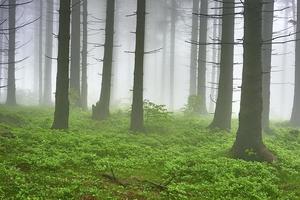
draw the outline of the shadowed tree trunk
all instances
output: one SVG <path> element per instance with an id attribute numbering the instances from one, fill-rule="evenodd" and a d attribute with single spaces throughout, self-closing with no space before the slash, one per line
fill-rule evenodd
<path id="1" fill-rule="evenodd" d="M 12 106 L 16 105 L 16 92 L 15 73 L 15 52 L 16 32 L 16 0 L 12 0 L 10 1 L 9 2 L 9 38 L 8 57 L 8 70 L 7 89 L 7 95 L 6 104 L 8 105 L 12 105 Z"/>
<path id="2" fill-rule="evenodd" d="M 295 62 L 295 81 L 294 96 L 294 100 L 291 118 L 290 121 L 291 124 L 298 127 L 300 126 L 300 59 L 299 55 L 300 51 L 300 9 L 300 0 L 298 0 L 297 3 L 297 24 L 296 37 Z"/>
<path id="3" fill-rule="evenodd" d="M 217 100 L 215 113 L 213 121 L 210 126 L 212 128 L 216 128 L 229 131 L 231 128 L 232 106 L 233 86 L 233 73 L 234 51 L 234 25 L 235 21 L 234 11 L 234 0 L 224 0 L 223 3 L 222 35 L 221 48 L 220 74 L 218 88 L 218 96 Z"/>
<path id="4" fill-rule="evenodd" d="M 88 46 L 88 0 L 84 0 L 83 3 L 83 15 L 82 19 L 83 21 L 83 25 L 82 30 L 83 28 L 82 43 L 82 66 L 81 93 L 81 107 L 85 110 L 89 109 L 88 108 L 88 104 L 87 100 L 88 96 L 88 87 L 87 74 L 87 70 L 88 62 L 87 64 L 88 48 L 87 50 Z"/>
<path id="5" fill-rule="evenodd" d="M 71 4 L 70 0 L 60 0 L 59 20 L 59 24 L 58 45 L 58 58 L 56 86 L 55 101 L 55 106 L 54 121 L 51 129 L 68 129 L 69 115 L 69 57 L 69 53 L 70 31 L 70 15 L 71 11 L 70 10 Z"/>
<path id="6" fill-rule="evenodd" d="M 193 0 L 193 6 L 192 25 L 192 31 L 191 42 L 192 40 L 191 46 L 190 65 L 190 84 L 189 95 L 192 96 L 197 94 L 197 61 L 198 53 L 197 55 L 198 49 L 198 47 L 196 43 L 198 42 L 198 32 L 199 22 L 198 18 L 200 18 L 196 15 L 199 11 L 199 6 L 200 0 Z"/>
<path id="7" fill-rule="evenodd" d="M 103 67 L 102 76 L 102 81 L 100 98 L 99 102 L 97 102 L 96 106 L 93 106 L 93 111 L 92 115 L 93 119 L 100 120 L 108 119 L 109 115 L 110 102 L 111 92 L 112 68 L 113 56 L 114 32 L 115 4 L 115 0 L 107 0 L 106 20 L 105 37 L 105 43 Z"/>
<path id="8" fill-rule="evenodd" d="M 199 43 L 200 43 L 198 55 L 198 77 L 197 94 L 200 98 L 198 99 L 200 100 L 199 104 L 199 114 L 207 114 L 206 101 L 206 54 L 207 31 L 207 27 L 208 19 L 206 15 L 208 14 L 208 0 L 201 0 L 200 7 L 200 15 L 201 13 L 200 20 Z"/>
<path id="9" fill-rule="evenodd" d="M 171 36 L 170 37 L 170 98 L 169 96 L 170 109 L 173 110 L 174 108 L 174 88 L 175 70 L 175 52 L 176 34 L 176 23 L 177 19 L 176 10 L 177 9 L 176 0 L 171 0 L 172 5 L 171 8 L 171 27 L 170 31 Z"/>
<path id="10" fill-rule="evenodd" d="M 244 3 L 244 55 L 243 78 L 241 94 L 241 101 L 239 119 L 239 126 L 235 142 L 232 149 L 233 155 L 237 158 L 248 160 L 252 160 L 272 162 L 275 158 L 269 150 L 264 146 L 262 139 L 262 72 L 261 55 L 262 33 L 262 7 L 263 3 L 262 0 L 246 0 Z"/>
<path id="11" fill-rule="evenodd" d="M 137 14 L 136 37 L 135 60 L 134 74 L 133 97 L 131 117 L 131 122 L 130 129 L 133 131 L 143 131 L 144 129 L 144 121 L 143 98 L 143 85 L 144 59 L 145 36 L 145 32 L 146 10 L 146 0 L 137 0 Z"/>
<path id="12" fill-rule="evenodd" d="M 38 85 L 39 95 L 39 105 L 42 105 L 43 97 L 43 55 L 44 50 L 43 45 L 43 24 L 44 26 L 43 19 L 44 19 L 43 14 L 43 9 L 44 3 L 43 5 L 43 0 L 40 0 L 40 8 L 39 13 L 40 11 L 39 28 L 39 71 L 38 69 L 39 77 Z"/>
<path id="13" fill-rule="evenodd" d="M 72 25 L 71 36 L 71 63 L 70 68 L 71 66 L 70 73 L 70 87 L 72 95 L 75 99 L 73 99 L 75 104 L 75 105 L 79 106 L 80 104 L 80 52 L 80 42 L 81 44 L 80 35 L 81 32 L 80 27 L 81 22 L 80 18 L 81 12 L 80 0 L 72 0 L 72 22 L 71 27 Z"/>
<path id="14" fill-rule="evenodd" d="M 54 4 L 53 0 L 47 0 L 47 4 L 46 25 L 46 37 L 45 52 L 46 56 L 45 61 L 44 80 L 44 85 L 43 104 L 46 105 L 51 105 L 52 89 L 52 65 L 53 45 L 53 29 L 54 13 L 53 15 L 54 9 Z"/>
<path id="15" fill-rule="evenodd" d="M 263 77 L 263 105 L 262 122 L 262 126 L 264 131 L 270 131 L 269 121 L 270 121 L 269 117 L 270 113 L 270 95 L 271 77 L 271 73 L 272 51 L 272 45 L 270 39 L 272 38 L 273 34 L 273 29 L 274 7 L 274 0 L 265 0 L 264 3 L 263 7 L 262 22 L 263 23 L 262 30 L 262 34 L 263 40 L 267 43 L 269 43 L 262 46 L 262 55 Z"/>

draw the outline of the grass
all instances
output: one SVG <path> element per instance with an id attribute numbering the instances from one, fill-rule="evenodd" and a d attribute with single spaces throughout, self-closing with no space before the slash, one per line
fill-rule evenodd
<path id="1" fill-rule="evenodd" d="M 50 130 L 53 110 L 39 108 L 22 107 L 14 108 L 0 107 L 0 199 L 35 199 L 76 199 L 80 200 L 113 199 L 166 199 L 211 200 L 215 199 L 234 200 L 248 200 L 273 199 L 300 200 L 300 139 L 299 132 L 278 123 L 273 125 L 274 131 L 273 135 L 266 135 L 264 139 L 266 144 L 278 157 L 278 161 L 274 164 L 247 162 L 230 158 L 228 152 L 234 141 L 235 137 L 234 133 L 229 133 L 207 130 L 210 118 L 186 117 L 179 115 L 175 116 L 164 111 L 160 112 L 161 108 L 152 105 L 146 112 L 146 124 L 147 132 L 142 134 L 133 133 L 128 131 L 129 118 L 126 112 L 116 111 L 109 120 L 100 122 L 91 121 L 89 113 L 77 110 L 71 112 L 70 127 L 69 132 Z"/>

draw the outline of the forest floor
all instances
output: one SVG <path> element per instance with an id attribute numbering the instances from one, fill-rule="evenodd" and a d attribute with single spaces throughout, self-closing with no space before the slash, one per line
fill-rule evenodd
<path id="1" fill-rule="evenodd" d="M 231 200 L 248 200 L 275 199 L 300 200 L 300 136 L 299 131 L 289 128 L 283 123 L 273 123 L 274 134 L 264 136 L 265 144 L 278 156 L 278 161 L 272 164 L 253 162 L 247 162 L 230 158 L 229 150 L 235 139 L 235 130 L 231 133 L 213 131 L 206 129 L 211 119 L 161 113 L 154 109 L 146 111 L 146 133 L 133 133 L 128 131 L 129 121 L 128 112 L 116 111 L 108 121 L 96 122 L 91 120 L 90 113 L 77 110 L 71 112 L 70 130 L 66 132 L 50 130 L 54 110 L 39 108 L 24 107 L 10 108 L 0 106 L 0 199 L 10 200 L 39 199 L 51 200 L 64 199 L 92 200 L 111 199 L 127 199 L 132 200 L 155 199 L 165 199 L 212 200 L 216 199 Z"/>

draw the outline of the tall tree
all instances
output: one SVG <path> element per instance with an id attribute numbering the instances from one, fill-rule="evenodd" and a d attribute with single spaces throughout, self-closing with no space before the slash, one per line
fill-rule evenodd
<path id="1" fill-rule="evenodd" d="M 206 53 L 207 32 L 208 16 L 207 18 L 208 10 L 208 0 L 201 0 L 200 7 L 200 24 L 199 39 L 200 47 L 199 45 L 198 58 L 198 77 L 197 94 L 200 98 L 199 113 L 202 114 L 207 114 L 206 101 L 206 59 L 207 51 Z"/>
<path id="2" fill-rule="evenodd" d="M 43 45 L 43 29 L 44 21 L 43 23 L 44 17 L 43 15 L 44 11 L 44 7 L 43 0 L 40 0 L 40 6 L 39 10 L 40 14 L 39 25 L 39 56 L 38 54 L 39 60 L 39 65 L 38 74 L 39 72 L 38 79 L 38 87 L 39 101 L 39 105 L 41 105 L 43 101 L 43 61 L 44 53 L 43 55 L 44 50 Z"/>
<path id="3" fill-rule="evenodd" d="M 72 0 L 72 20 L 71 27 L 72 25 L 71 32 L 71 57 L 70 82 L 70 86 L 71 92 L 75 98 L 75 103 L 77 106 L 80 105 L 80 53 L 80 45 L 81 41 L 80 38 L 81 32 L 80 27 L 81 21 L 80 17 L 81 13 L 81 0 Z"/>
<path id="4" fill-rule="evenodd" d="M 83 25 L 82 30 L 83 28 L 82 41 L 82 69 L 81 88 L 81 107 L 85 110 L 87 110 L 88 106 L 88 87 L 87 74 L 87 70 L 88 62 L 87 64 L 88 48 L 87 50 L 88 46 L 88 0 L 84 0 L 83 3 L 83 18 L 82 16 Z"/>
<path id="5" fill-rule="evenodd" d="M 8 57 L 8 70 L 7 89 L 7 95 L 6 104 L 8 105 L 12 105 L 12 106 L 16 105 L 16 92 L 15 73 L 15 52 L 16 32 L 16 0 L 11 0 L 8 7 L 9 11 L 9 20 L 8 18 L 9 24 L 9 38 Z"/>
<path id="6" fill-rule="evenodd" d="M 60 0 L 59 21 L 59 27 L 58 42 L 57 77 L 56 82 L 55 105 L 54 121 L 52 127 L 54 129 L 67 129 L 69 122 L 69 54 L 70 32 L 70 22 L 71 4 L 70 0 Z"/>
<path id="7" fill-rule="evenodd" d="M 241 99 L 239 119 L 239 127 L 237 133 L 236 140 L 233 146 L 232 151 L 235 157 L 248 160 L 266 161 L 271 162 L 275 159 L 273 155 L 265 146 L 262 139 L 262 72 L 261 55 L 262 50 L 261 46 L 262 42 L 262 7 L 263 3 L 262 0 L 246 0 L 244 3 L 244 56 L 243 77 L 241 95 Z"/>
<path id="8" fill-rule="evenodd" d="M 290 121 L 291 124 L 295 126 L 300 126 L 300 59 L 299 55 L 300 51 L 300 9 L 300 0 L 298 0 L 297 3 L 297 21 L 296 40 L 295 59 L 295 81 L 294 96 L 294 100 L 291 118 Z"/>
<path id="9" fill-rule="evenodd" d="M 176 0 L 171 0 L 172 5 L 171 6 L 171 17 L 170 40 L 170 97 L 169 95 L 170 100 L 169 101 L 170 105 L 170 109 L 173 110 L 174 108 L 174 89 L 175 71 L 175 53 L 176 35 L 176 30 L 177 12 L 177 4 Z"/>
<path id="10" fill-rule="evenodd" d="M 233 85 L 233 74 L 234 52 L 234 29 L 235 25 L 234 14 L 235 0 L 224 0 L 223 3 L 222 31 L 221 48 L 220 76 L 219 78 L 218 91 L 218 96 L 217 100 L 215 113 L 213 121 L 210 126 L 212 128 L 216 128 L 224 130 L 230 130 L 231 128 L 232 107 Z"/>
<path id="11" fill-rule="evenodd" d="M 104 56 L 103 64 L 102 79 L 102 84 L 100 98 L 99 102 L 97 102 L 96 106 L 93 106 L 93 119 L 101 120 L 106 119 L 108 118 L 109 114 L 110 103 L 111 91 L 112 69 L 113 55 L 114 33 L 115 8 L 115 0 L 107 0 L 106 21 L 105 35 Z"/>
<path id="12" fill-rule="evenodd" d="M 270 130 L 270 124 L 269 126 L 270 116 L 270 93 L 271 77 L 271 73 L 272 51 L 272 44 L 270 40 L 272 38 L 273 34 L 273 29 L 274 7 L 274 0 L 264 0 L 262 19 L 263 26 L 262 27 L 262 33 L 263 41 L 267 41 L 265 42 L 267 43 L 262 46 L 262 55 L 263 77 L 263 83 L 262 87 L 263 91 L 263 105 L 262 122 L 263 130 L 268 131 Z"/>
<path id="13" fill-rule="evenodd" d="M 52 89 L 52 65 L 53 45 L 53 36 L 54 8 L 54 4 L 53 0 L 47 0 L 47 7 L 46 22 L 47 20 L 46 27 L 46 37 L 45 52 L 46 56 L 45 61 L 44 80 L 44 84 L 43 103 L 45 105 L 51 105 Z"/>
<path id="14" fill-rule="evenodd" d="M 192 96 L 197 94 L 197 58 L 198 56 L 197 51 L 198 53 L 198 48 L 196 43 L 198 42 L 198 32 L 199 22 L 198 18 L 200 18 L 196 15 L 199 11 L 199 6 L 200 0 L 193 0 L 193 6 L 192 23 L 191 46 L 190 65 L 190 84 L 189 95 Z"/>
<path id="15" fill-rule="evenodd" d="M 144 57 L 145 37 L 145 33 L 146 11 L 146 0 L 137 0 L 137 15 L 136 36 L 135 59 L 134 75 L 133 96 L 132 108 L 131 117 L 131 122 L 130 129 L 133 131 L 143 131 L 144 129 L 144 121 L 143 98 L 143 89 L 144 81 L 143 77 L 144 67 Z"/>

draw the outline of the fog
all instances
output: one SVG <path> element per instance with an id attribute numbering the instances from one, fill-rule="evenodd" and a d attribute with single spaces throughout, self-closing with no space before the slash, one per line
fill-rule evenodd
<path id="1" fill-rule="evenodd" d="M 170 12 L 170 5 L 165 8 L 161 6 L 161 0 L 152 0 L 147 2 L 146 31 L 146 44 L 145 51 L 150 53 L 145 54 L 144 77 L 144 98 L 156 103 L 166 105 L 170 108 L 169 92 L 170 84 L 169 62 L 170 54 L 170 18 L 168 12 Z M 112 99 L 112 106 L 118 108 L 131 106 L 133 80 L 134 58 L 135 34 L 136 18 L 133 14 L 136 10 L 136 0 L 116 0 L 115 42 L 113 64 Z M 38 76 L 37 66 L 39 17 L 38 1 L 35 0 L 31 3 L 17 7 L 17 25 L 30 24 L 18 29 L 17 28 L 16 57 L 16 70 L 16 77 L 17 99 L 18 104 L 31 105 L 38 105 L 38 90 L 37 86 Z M 271 98 L 271 115 L 273 119 L 289 119 L 293 105 L 295 49 L 294 42 L 273 44 Z M 175 79 L 174 110 L 179 111 L 186 105 L 189 94 L 189 76 L 192 18 L 192 0 L 178 1 L 176 28 L 175 61 Z M 103 45 L 105 36 L 104 32 L 106 4 L 104 0 L 88 0 L 88 7 L 88 35 L 88 102 L 89 106 L 96 103 L 99 99 L 101 87 L 102 60 L 104 51 Z M 292 4 L 286 5 L 286 1 L 275 1 L 274 37 L 291 34 L 289 37 L 280 37 L 274 42 L 279 42 L 287 40 L 294 40 L 295 24 L 292 23 L 295 18 L 295 11 L 293 12 Z M 238 115 L 239 111 L 240 91 L 242 71 L 243 51 L 242 45 L 235 45 L 235 51 L 233 111 L 234 117 Z M 212 52 L 214 45 L 207 45 L 207 72 L 206 76 L 207 100 L 207 108 L 216 98 L 216 93 L 212 96 L 216 81 L 211 79 L 213 70 L 216 66 L 213 62 Z M 56 2 L 54 15 L 53 50 L 53 58 L 48 58 L 44 52 L 44 59 L 52 59 L 52 103 L 54 100 L 56 69 L 58 22 L 58 6 Z M 1 55 L 2 61 L 1 85 L 6 85 L 7 65 L 5 64 L 7 57 L 7 35 L 5 32 L 1 35 L 2 47 Z M 242 15 L 237 15 L 235 39 L 239 43 L 243 37 L 243 22 Z M 208 43 L 217 40 L 213 36 L 214 19 L 210 18 L 208 22 Z M 1 88 L 1 102 L 4 103 L 6 98 L 6 88 Z M 7 11 L 2 8 L 1 19 L 7 19 Z M 214 14 L 214 2 L 209 2 L 210 13 Z M 163 46 L 163 35 L 166 31 L 167 43 Z M 4 29 L 9 25 L 6 21 L 0 25 Z M 242 9 L 237 8 L 235 12 L 241 12 Z M 163 60 L 165 50 L 166 60 Z M 291 8 L 284 9 L 287 5 Z M 48 12 L 44 9 L 44 15 Z M 211 108 L 210 113 L 215 112 Z"/>

